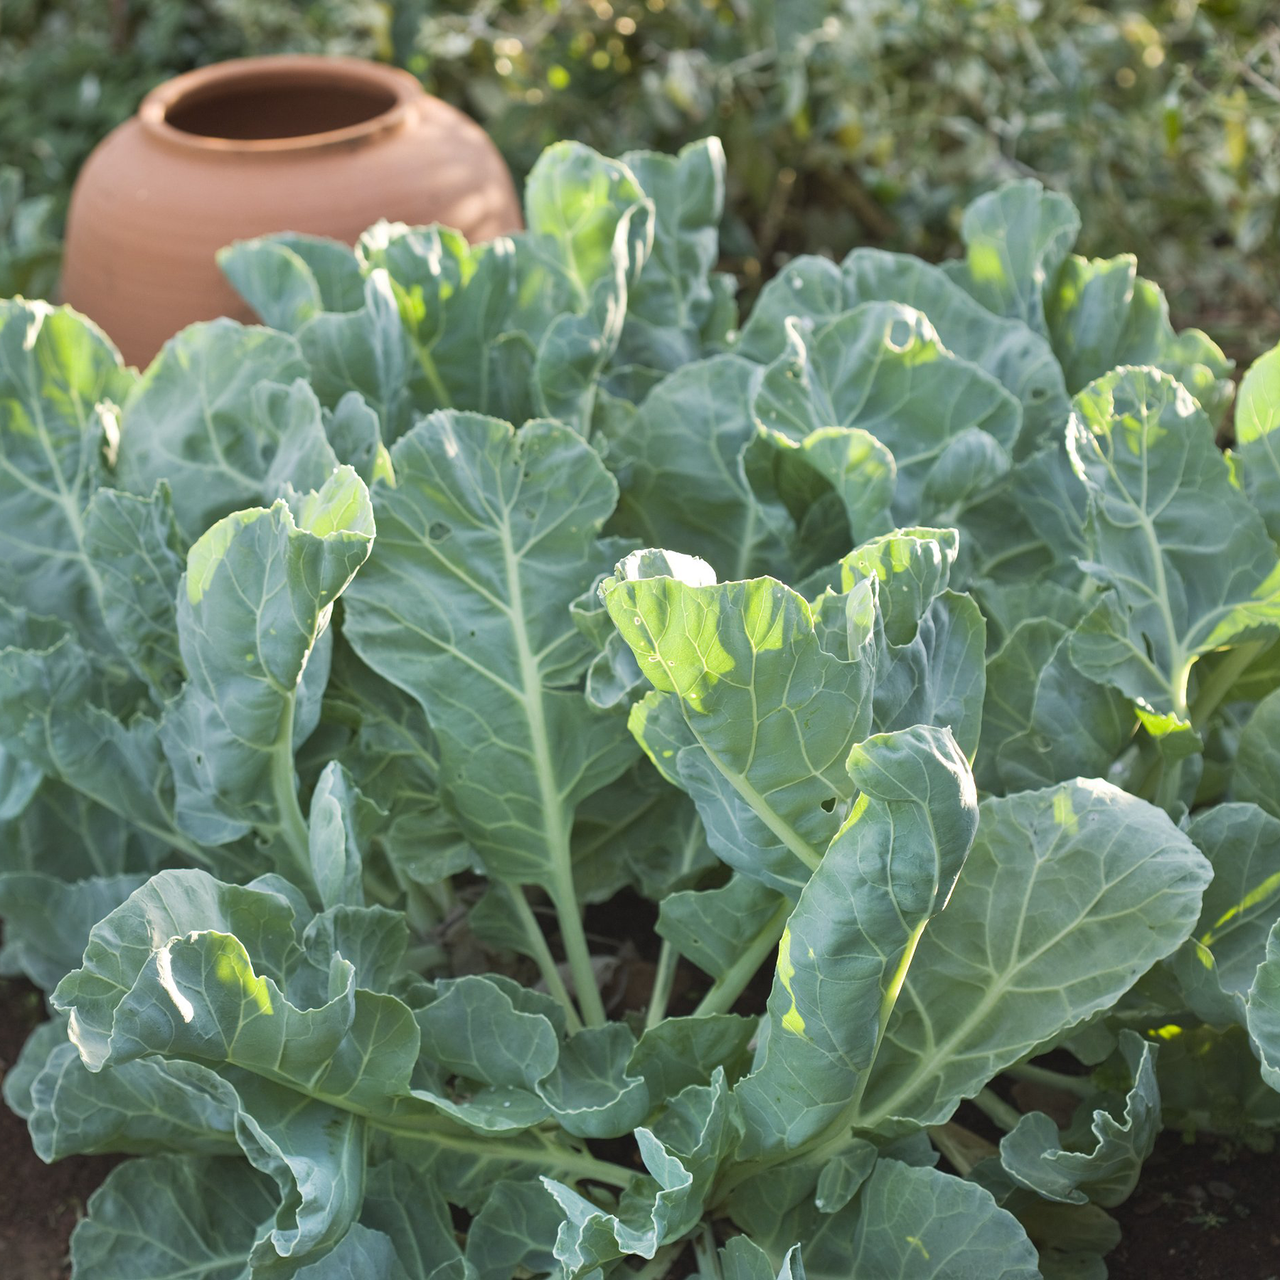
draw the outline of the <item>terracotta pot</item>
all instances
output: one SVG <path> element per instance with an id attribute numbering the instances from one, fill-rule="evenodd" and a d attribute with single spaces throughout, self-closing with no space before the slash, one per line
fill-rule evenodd
<path id="1" fill-rule="evenodd" d="M 111 133 L 94 151 L 79 175 L 70 204 L 62 288 L 64 300 L 103 326 L 130 363 L 146 364 L 172 334 L 193 321 L 228 315 L 248 321 L 255 318 L 222 277 L 213 255 L 234 240 L 287 230 L 353 241 L 379 217 L 418 225 L 440 221 L 478 242 L 522 227 L 519 204 L 503 159 L 478 124 L 426 92 L 409 73 L 359 59 L 282 56 L 232 61 L 196 70 L 157 87 L 145 98 L 137 115 Z"/>

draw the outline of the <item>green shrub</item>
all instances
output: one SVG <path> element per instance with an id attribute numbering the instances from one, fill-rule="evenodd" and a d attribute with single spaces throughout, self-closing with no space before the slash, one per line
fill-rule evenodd
<path id="1" fill-rule="evenodd" d="M 1254 356 L 1278 319 L 1265 282 L 1280 277 L 1280 35 L 1268 0 L 1165 0 L 1139 7 L 1065 0 L 733 0 L 485 0 L 325 0 L 300 6 L 277 0 L 20 0 L 0 37 L 0 132 L 33 191 L 61 201 L 92 143 L 128 114 L 152 83 L 201 62 L 279 50 L 347 52 L 398 61 L 485 122 L 520 177 L 549 143 L 571 137 L 610 152 L 647 146 L 670 150 L 712 132 L 724 139 L 733 178 L 725 237 L 727 262 L 749 286 L 796 252 L 842 253 L 864 241 L 937 258 L 955 250 L 959 212 L 972 197 L 1011 177 L 1033 176 L 1070 195 L 1085 215 L 1085 253 L 1108 256 L 1141 244 L 1149 271 L 1169 289 L 1175 319 L 1213 324 L 1230 349 Z"/>

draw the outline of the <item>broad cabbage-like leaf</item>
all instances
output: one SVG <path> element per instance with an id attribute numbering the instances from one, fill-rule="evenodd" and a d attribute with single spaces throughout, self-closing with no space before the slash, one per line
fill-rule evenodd
<path id="1" fill-rule="evenodd" d="M 1200 1019 L 1219 1025 L 1244 1021 L 1244 1000 L 1265 954 L 1267 936 L 1280 908 L 1280 821 L 1254 804 L 1216 804 L 1197 814 L 1187 827 L 1187 834 L 1208 859 L 1215 873 L 1205 892 L 1200 916 L 1190 937 L 1169 962 L 1189 1007 Z"/>
<path id="2" fill-rule="evenodd" d="M 86 1216 L 72 1233 L 72 1263 L 77 1274 L 99 1277 L 103 1280 L 135 1280 L 142 1274 L 161 1280 L 243 1280 L 248 1273 L 249 1257 L 262 1222 L 273 1210 L 271 1182 L 240 1159 L 216 1156 L 195 1160 L 174 1156 L 157 1156 L 149 1159 L 128 1161 L 114 1170 L 90 1199 Z"/>
<path id="3" fill-rule="evenodd" d="M 771 578 L 718 584 L 706 563 L 685 556 L 649 551 L 632 554 L 600 588 L 611 616 L 655 689 L 631 712 L 632 731 L 658 769 L 694 796 L 714 851 L 735 869 L 794 897 L 807 880 L 841 821 L 834 806 L 852 796 L 853 786 L 843 766 L 850 750 L 870 730 L 870 663 L 843 659 L 824 649 L 807 601 Z"/>
<path id="4" fill-rule="evenodd" d="M 926 316 L 908 307 L 886 302 L 867 302 L 804 335 L 794 322 L 787 322 L 787 350 L 765 370 L 752 407 L 763 425 L 798 441 L 822 427 L 862 428 L 884 443 L 894 456 L 897 480 L 893 509 L 899 521 L 922 524 L 948 510 L 957 511 L 1009 468 L 1009 454 L 1022 428 L 1022 407 L 996 379 L 946 350 Z"/>
<path id="5" fill-rule="evenodd" d="M 1106 783 L 1078 780 L 1049 789 L 987 800 L 981 806 L 977 838 L 950 901 L 922 937 L 852 1123 L 872 1130 L 898 1117 L 924 1124 L 946 1121 L 962 1098 L 971 1096 L 1002 1068 L 1020 1060 L 1038 1045 L 1111 1005 L 1149 968 L 1176 949 L 1192 930 L 1211 871 L 1205 858 L 1162 812 Z"/>
<path id="6" fill-rule="evenodd" d="M 595 711 L 576 688 L 591 657 L 590 644 L 574 625 L 568 608 L 611 564 L 613 548 L 596 537 L 617 496 L 612 479 L 581 437 L 549 421 L 527 425 L 517 436 L 507 424 L 477 415 L 441 413 L 423 421 L 391 451 L 396 483 L 375 487 L 374 511 L 380 531 L 372 557 L 348 593 L 343 632 L 365 663 L 420 701 L 439 743 L 442 780 L 464 830 L 492 876 L 518 883 L 542 885 L 572 904 L 570 836 L 576 803 L 615 778 L 634 757 L 619 716 Z"/>
<path id="7" fill-rule="evenodd" d="M 122 367 L 119 354 L 99 329 L 69 309 L 15 300 L 0 302 L 0 548 L 6 567 L 0 599 L 14 607 L 62 619 L 91 639 L 99 627 L 102 606 L 101 589 L 87 562 L 83 514 L 95 490 L 108 481 L 106 451 L 118 438 L 118 406 L 129 396 L 135 376 Z"/>
<path id="8" fill-rule="evenodd" d="M 999 794 L 1049 785 L 1078 776 L 1101 776 L 1116 758 L 1135 728 L 1135 718 L 1127 700 L 1117 691 L 1082 674 L 1070 660 L 1070 628 L 1054 618 L 1032 618 L 1019 623 L 988 663 L 981 740 L 974 770 L 982 789 Z"/>
<path id="9" fill-rule="evenodd" d="M 177 627 L 180 650 L 191 679 L 168 709 L 161 732 L 166 754 L 174 766 L 179 824 L 204 845 L 227 844 L 255 827 L 269 836 L 279 834 L 306 879 L 307 837 L 296 794 L 293 750 L 313 729 L 318 705 L 308 683 L 309 671 L 319 668 L 319 690 L 327 676 L 328 643 L 322 643 L 334 603 L 369 554 L 374 528 L 368 491 L 350 467 L 336 470 L 320 489 L 293 501 L 234 514 L 218 522 L 192 547 L 178 599 Z"/>
<path id="10" fill-rule="evenodd" d="M 1069 199 L 1055 192 L 1048 192 L 1035 179 L 1007 183 L 973 201 L 965 210 L 960 229 L 966 256 L 943 267 L 952 278 L 994 314 L 1020 320 L 1040 334 L 1049 334 L 1045 316 L 1045 298 L 1080 231 L 1080 216 Z"/>
<path id="11" fill-rule="evenodd" d="M 1227 463 L 1215 446 L 1211 424 L 1188 391 L 1155 369 L 1123 369 L 1104 376 L 1078 395 L 1068 431 L 1068 449 L 1090 496 L 1087 532 L 1091 556 L 1085 567 L 1108 590 L 1071 639 L 1071 659 L 1088 677 L 1113 685 L 1157 714 L 1187 717 L 1189 673 L 1197 658 L 1219 647 L 1262 635 L 1273 635 L 1280 624 L 1280 558 L 1257 513 L 1231 481 Z"/>
<path id="12" fill-rule="evenodd" d="M 1280 690 L 1275 690 L 1257 704 L 1241 732 L 1232 778 L 1232 791 L 1236 799 L 1255 803 L 1271 815 L 1280 818 Z"/>
<path id="13" fill-rule="evenodd" d="M 1065 261 L 1045 302 L 1051 341 L 1062 366 L 1069 392 L 1074 394 L 1115 366 L 1148 365 L 1159 368 L 1182 384 L 1216 422 L 1231 397 L 1231 362 L 1203 332 L 1192 328 L 1176 334 L 1169 320 L 1167 299 L 1156 284 L 1137 275 L 1137 260 L 1131 253 L 1108 259 L 1088 259 L 1073 255 Z"/>
<path id="14" fill-rule="evenodd" d="M 723 355 L 687 365 L 664 380 L 614 434 L 607 432 L 602 455 L 620 483 L 619 507 L 613 523 L 619 532 L 642 539 L 646 543 L 701 557 L 728 578 L 739 579 L 763 572 L 786 577 L 789 567 L 787 542 L 791 524 L 782 505 L 763 502 L 753 490 L 745 468 L 744 452 L 757 434 L 750 403 L 757 371 L 751 363 L 735 355 Z"/>

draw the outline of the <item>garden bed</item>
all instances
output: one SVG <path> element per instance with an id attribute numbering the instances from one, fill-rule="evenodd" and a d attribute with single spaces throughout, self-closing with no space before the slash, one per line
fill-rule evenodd
<path id="1" fill-rule="evenodd" d="M 1280 350 L 1262 357 L 1241 380 L 1208 334 L 1176 330 L 1133 260 L 1073 256 L 1077 211 L 1033 181 L 976 200 L 962 221 L 966 255 L 941 267 L 873 249 L 791 260 L 744 316 L 717 265 L 726 173 L 712 141 L 670 157 L 553 146 L 529 175 L 524 234 L 476 248 L 448 231 L 378 224 L 355 247 L 288 234 L 228 246 L 221 268 L 265 324 L 192 325 L 140 376 L 77 314 L 15 299 L 0 314 L 0 722 L 4 967 L 29 976 L 53 1008 L 6 1071 L 5 1094 L 45 1158 L 126 1152 L 71 1241 L 78 1280 L 139 1280 L 173 1266 L 404 1280 L 507 1280 L 513 1273 L 716 1278 L 870 1275 L 1102 1276 L 1122 1215 L 1137 1249 L 1201 1266 L 1190 1227 L 1227 1230 L 1193 1186 L 1260 1229 L 1252 1184 L 1143 1166 L 1165 1127 L 1267 1138 L 1280 1126 Z"/>
<path id="2" fill-rule="evenodd" d="M 1271 1208 L 1280 1194 L 1280 1164 L 1275 1155 L 1207 1136 L 1191 1141 L 1169 1132 L 1161 1136 L 1132 1197 L 1114 1213 L 1124 1232 L 1119 1246 L 1107 1258 L 1109 1280 L 1149 1280 L 1156 1267 L 1164 1280 L 1275 1280 L 1280 1242 Z M 7 1109 L 0 1109 L 0 1242 L 15 1280 L 62 1280 L 71 1275 L 66 1254 L 71 1231 L 83 1215 L 88 1198 L 119 1160 L 115 1157 L 72 1157 L 51 1166 L 40 1161 L 31 1149 L 25 1125 Z M 0 981 L 0 1074 L 16 1059 L 23 1041 L 42 1016 L 39 991 L 21 980 Z M 621 1007 L 643 1011 L 651 990 L 653 958 L 636 960 Z M 590 922 L 610 929 L 610 936 L 622 936 L 636 904 L 632 901 Z M 998 1140 L 981 1114 L 970 1108 L 966 1119 Z M 759 1006 L 767 989 L 748 994 L 739 1007 Z"/>

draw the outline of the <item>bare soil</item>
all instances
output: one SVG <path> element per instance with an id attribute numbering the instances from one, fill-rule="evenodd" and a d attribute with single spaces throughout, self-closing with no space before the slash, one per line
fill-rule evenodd
<path id="1" fill-rule="evenodd" d="M 74 1157 L 46 1166 L 33 1152 L 25 1123 L 0 1103 L 0 1273 L 8 1280 L 64 1280 L 69 1275 L 68 1242 L 72 1230 L 84 1213 L 85 1201 L 118 1161 L 115 1157 Z M 46 1016 L 39 991 L 25 982 L 0 979 L 0 1080 L 16 1060 L 29 1031 Z"/>
<path id="2" fill-rule="evenodd" d="M 1227 1145 L 1206 1136 L 1187 1144 L 1177 1133 L 1165 1132 L 1144 1167 L 1139 1185 L 1127 1202 L 1111 1212 L 1119 1220 L 1123 1233 L 1120 1245 L 1106 1258 L 1111 1280 L 1280 1280 L 1280 1220 L 1275 1211 L 1280 1198 L 1280 1151 L 1262 1155 L 1238 1145 Z"/>

